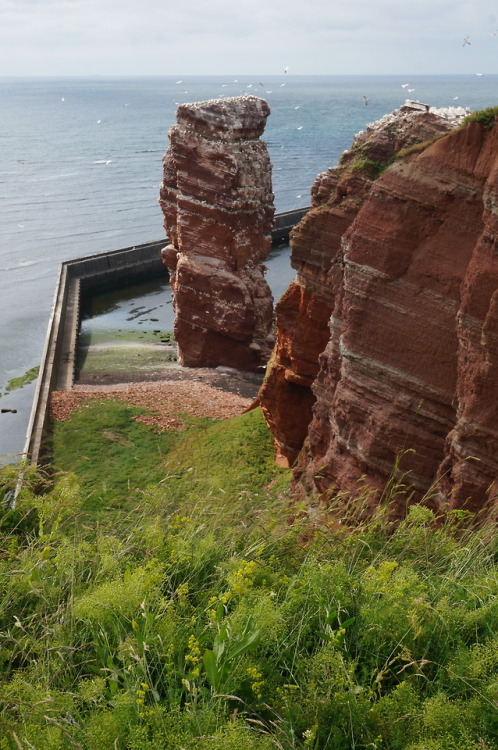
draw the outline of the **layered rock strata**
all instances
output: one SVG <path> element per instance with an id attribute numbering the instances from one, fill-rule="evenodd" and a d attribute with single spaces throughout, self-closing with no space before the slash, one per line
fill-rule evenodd
<path id="1" fill-rule="evenodd" d="M 293 261 L 298 271 L 297 281 L 283 298 L 283 319 L 279 318 L 276 348 L 262 398 L 266 415 L 281 448 L 297 451 L 299 434 L 307 434 L 294 473 L 300 485 L 329 497 L 346 492 L 374 503 L 389 495 L 393 485 L 399 482 L 395 495 L 400 504 L 420 498 L 438 508 L 497 509 L 498 471 L 498 125 L 492 115 L 476 119 L 429 144 L 404 151 L 362 193 L 353 218 L 340 205 L 358 194 L 346 188 L 358 175 L 322 175 L 314 188 L 314 199 L 320 201 L 293 235 Z M 325 344 L 316 364 L 310 355 L 320 344 L 307 347 L 301 331 L 316 327 L 317 300 L 327 300 L 331 310 Z M 295 414 L 286 417 L 285 398 L 290 383 L 304 388 L 308 378 L 315 403 L 301 411 L 312 420 L 300 432 L 295 428 L 300 403 L 293 390 L 287 402 Z M 275 407 L 270 399 L 272 379 L 280 388 Z"/>
<path id="2" fill-rule="evenodd" d="M 264 278 L 264 262 L 270 250 L 274 211 L 270 161 L 266 145 L 260 138 L 270 111 L 267 103 L 260 98 L 246 96 L 181 105 L 177 112 L 177 123 L 169 131 L 169 147 L 163 161 L 163 180 L 160 191 L 160 202 L 164 216 L 164 226 L 171 243 L 163 251 L 163 261 L 169 269 L 175 309 L 174 330 L 181 364 L 191 367 L 229 366 L 243 370 L 256 370 L 266 363 L 273 345 L 273 301 L 270 289 Z"/>
<path id="3" fill-rule="evenodd" d="M 368 195 L 376 178 L 392 162 L 397 153 L 452 130 L 464 112 L 434 110 L 415 102 L 407 102 L 403 107 L 370 126 L 356 137 L 350 150 L 344 153 L 339 165 L 318 176 L 312 188 L 312 208 L 293 231 L 291 238 L 291 262 L 297 273 L 296 278 L 276 306 L 277 332 L 276 345 L 260 396 L 262 407 L 275 439 L 279 463 L 292 465 L 301 449 L 308 430 L 316 397 L 312 387 L 319 370 L 319 358 L 330 338 L 329 321 L 342 288 L 344 257 L 344 237 Z"/>
<path id="4" fill-rule="evenodd" d="M 489 501 L 494 502 L 498 462 L 498 129 L 475 122 L 441 139 L 417 155 L 397 161 L 376 181 L 343 242 L 343 270 L 330 323 L 330 338 L 320 360 L 320 371 L 314 385 L 316 403 L 302 458 L 302 473 L 309 485 L 320 491 L 330 487 L 356 492 L 362 483 L 376 491 L 379 498 L 390 476 L 401 481 L 411 496 L 438 505 L 478 510 Z"/>

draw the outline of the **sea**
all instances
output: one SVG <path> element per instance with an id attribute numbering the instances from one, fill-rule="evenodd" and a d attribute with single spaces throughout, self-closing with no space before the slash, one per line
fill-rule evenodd
<path id="1" fill-rule="evenodd" d="M 271 109 L 264 135 L 273 165 L 272 178 L 277 213 L 310 204 L 310 187 L 318 174 L 337 164 L 342 152 L 350 147 L 353 137 L 370 123 L 402 105 L 408 97 L 436 107 L 464 107 L 473 111 L 498 105 L 498 76 L 475 74 L 448 76 L 397 74 L 386 76 L 299 76 L 282 73 L 268 76 L 92 78 L 0 78 L 0 410 L 0 464 L 12 461 L 22 452 L 36 381 L 12 391 L 12 382 L 40 363 L 59 269 L 62 261 L 160 239 L 165 236 L 157 194 L 162 177 L 162 157 L 168 146 L 168 129 L 174 124 L 178 104 L 241 95 L 257 95 L 267 100 Z M 156 310 L 161 330 L 172 330 L 171 298 L 167 282 L 163 279 L 137 290 L 126 290 L 101 304 L 81 325 L 101 327 L 124 324 L 131 310 Z M 289 260 L 289 250 L 284 248 L 270 257 L 268 277 L 276 299 L 294 276 Z"/>

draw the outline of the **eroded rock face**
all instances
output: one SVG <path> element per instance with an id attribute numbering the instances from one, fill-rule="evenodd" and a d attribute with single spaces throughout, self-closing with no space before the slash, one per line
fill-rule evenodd
<path id="1" fill-rule="evenodd" d="M 274 342 L 272 330 L 273 301 L 270 289 L 264 278 L 264 262 L 270 250 L 274 211 L 270 162 L 266 144 L 260 140 L 269 112 L 268 103 L 256 97 L 245 96 L 183 105 L 178 108 L 177 123 L 169 132 L 169 148 L 163 160 L 163 181 L 160 192 L 165 228 L 171 244 L 163 250 L 163 261 L 169 269 L 175 308 L 175 333 L 181 364 L 193 367 L 229 366 L 244 370 L 256 370 L 266 363 Z"/>
<path id="2" fill-rule="evenodd" d="M 303 476 L 318 490 L 334 485 L 342 490 L 358 490 L 359 480 L 381 493 L 398 460 L 398 474 L 418 499 L 430 492 L 433 505 L 446 504 L 478 510 L 487 500 L 498 475 L 498 319 L 495 306 L 498 295 L 497 215 L 498 197 L 498 127 L 488 130 L 476 122 L 434 143 L 416 157 L 398 161 L 378 179 L 344 239 L 344 272 L 330 324 L 331 337 L 321 358 L 319 374 L 313 387 L 317 400 L 302 461 Z"/>
<path id="3" fill-rule="evenodd" d="M 350 229 L 343 238 L 343 272 L 330 323 L 330 338 L 320 359 L 320 371 L 312 388 L 317 399 L 300 463 L 301 480 L 318 492 L 330 487 L 356 493 L 362 484 L 375 490 L 372 501 L 380 496 L 394 470 L 415 499 L 423 498 L 437 507 L 465 507 L 475 511 L 495 502 L 498 461 L 498 126 L 488 130 L 476 122 L 434 143 L 418 155 L 397 162 L 376 181 Z"/>
<path id="4" fill-rule="evenodd" d="M 394 159 L 396 153 L 453 129 L 457 120 L 465 113 L 452 110 L 448 113 L 438 110 L 429 111 L 425 105 L 409 103 L 370 126 L 356 137 L 350 150 L 344 154 L 339 165 L 318 176 L 312 188 L 312 208 L 291 233 L 291 262 L 297 273 L 296 279 L 276 306 L 277 332 L 276 345 L 260 396 L 261 404 L 276 441 L 279 463 L 292 465 L 301 449 L 311 420 L 315 396 L 312 387 L 319 370 L 319 358 L 330 338 L 329 321 L 342 290 L 344 256 L 343 239 L 368 195 L 376 178 Z"/>

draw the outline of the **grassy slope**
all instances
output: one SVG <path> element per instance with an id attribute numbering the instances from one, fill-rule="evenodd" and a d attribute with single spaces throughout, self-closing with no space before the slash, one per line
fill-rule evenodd
<path id="1" fill-rule="evenodd" d="M 493 530 L 465 531 L 466 515 L 452 514 L 437 528 L 429 510 L 416 506 L 395 530 L 381 509 L 375 519 L 351 528 L 324 513 L 317 517 L 290 507 L 287 492 L 288 473 L 274 467 L 270 437 L 258 410 L 221 424 L 195 420 L 179 435 L 159 436 L 130 420 L 132 410 L 115 404 L 87 408 L 55 431 L 55 459 L 59 474 L 54 488 L 37 495 L 26 486 L 18 510 L 3 514 L 0 571 L 5 593 L 0 612 L 2 686 L 0 690 L 0 750 L 82 748 L 92 750 L 185 748 L 230 750 L 280 748 L 430 750 L 479 750 L 498 747 L 498 602 L 497 545 Z M 16 474 L 11 467 L 2 473 L 4 491 L 12 487 Z"/>

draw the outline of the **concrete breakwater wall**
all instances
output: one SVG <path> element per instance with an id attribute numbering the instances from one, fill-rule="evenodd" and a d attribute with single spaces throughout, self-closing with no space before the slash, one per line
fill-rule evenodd
<path id="1" fill-rule="evenodd" d="M 165 243 L 165 239 L 140 245 L 63 262 L 59 271 L 40 367 L 23 453 L 34 464 L 38 463 L 43 437 L 47 426 L 50 391 L 70 389 L 74 381 L 78 331 L 80 319 L 80 303 L 83 295 L 110 285 L 118 286 L 167 273 L 161 262 L 160 252 Z"/>
<path id="2" fill-rule="evenodd" d="M 80 304 L 85 295 L 106 287 L 124 285 L 167 274 L 161 260 L 161 250 L 167 242 L 166 238 L 134 246 L 63 262 L 59 272 L 40 367 L 23 453 L 32 464 L 39 462 L 42 443 L 48 423 L 50 394 L 52 390 L 69 390 L 74 382 L 78 332 L 80 319 Z M 272 236 L 272 245 L 277 246 L 288 243 L 290 230 L 310 209 L 306 208 L 276 214 Z"/>

